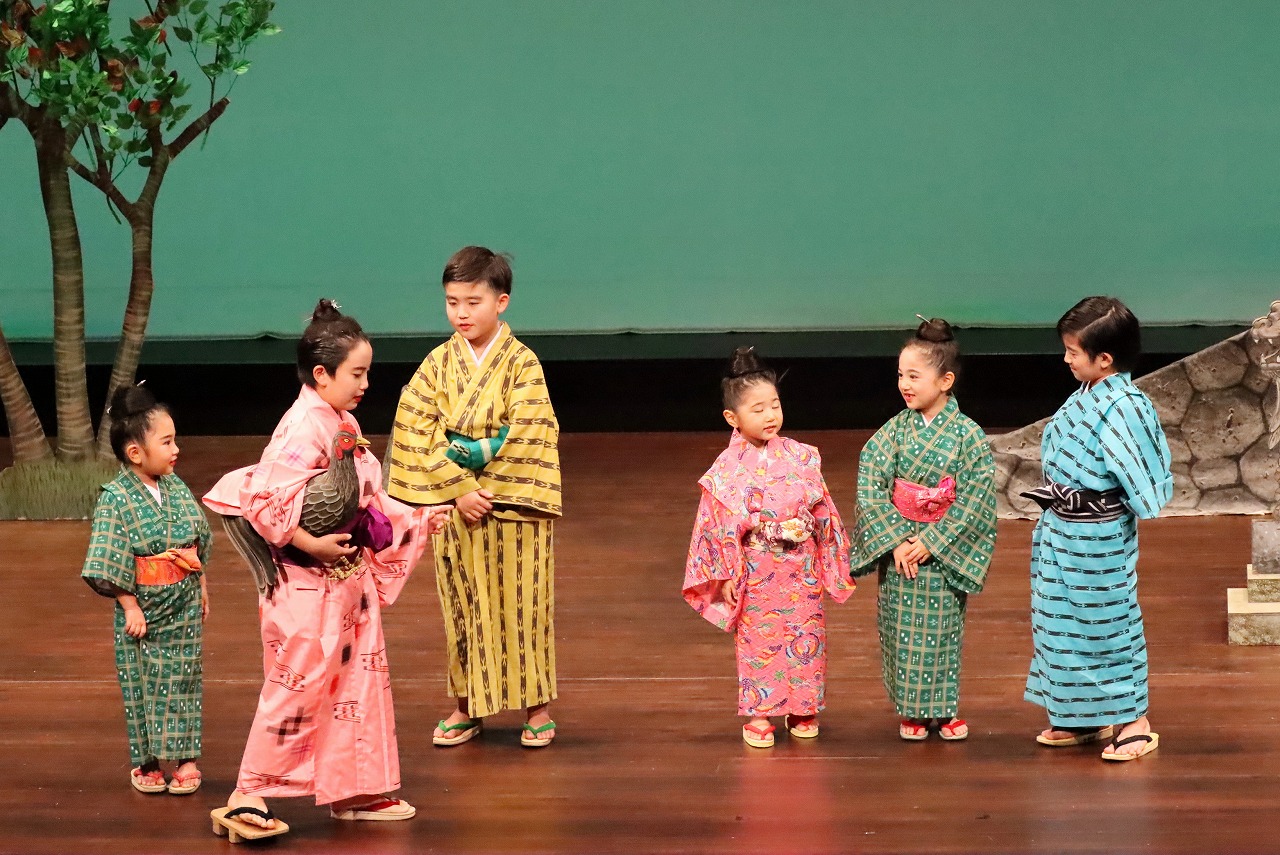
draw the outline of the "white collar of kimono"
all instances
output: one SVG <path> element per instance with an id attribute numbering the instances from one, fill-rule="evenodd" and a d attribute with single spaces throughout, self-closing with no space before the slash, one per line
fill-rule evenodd
<path id="1" fill-rule="evenodd" d="M 502 338 L 505 326 L 505 323 L 500 322 L 499 326 L 495 333 L 483 350 L 479 352 L 475 350 L 470 341 L 463 339 L 469 349 L 477 366 L 481 365 L 487 355 L 498 341 Z"/>
<path id="2" fill-rule="evenodd" d="M 925 427 L 928 427 L 937 419 L 944 414 L 949 412 L 950 410 L 958 408 L 954 395 L 950 395 L 943 408 L 931 418 L 924 415 L 923 413 L 917 412 L 921 419 Z"/>

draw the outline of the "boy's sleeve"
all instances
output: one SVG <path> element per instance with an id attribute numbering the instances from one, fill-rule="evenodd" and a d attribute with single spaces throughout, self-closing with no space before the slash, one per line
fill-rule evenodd
<path id="1" fill-rule="evenodd" d="M 1155 518 L 1173 495 L 1173 479 L 1171 471 L 1171 453 L 1152 403 L 1144 395 L 1126 395 L 1118 399 L 1103 415 L 1099 429 L 1100 449 L 1108 470 L 1117 478 L 1125 494 L 1125 503 L 1136 516 L 1145 519 Z"/>
<path id="2" fill-rule="evenodd" d="M 517 357 L 522 360 L 507 396 L 507 407 L 509 431 L 493 459 L 478 474 L 479 484 L 495 494 L 495 505 L 507 505 L 549 516 L 561 516 L 561 489 L 558 450 L 558 425 L 540 363 L 531 351 L 525 350 Z"/>
<path id="3" fill-rule="evenodd" d="M 479 489 L 480 485 L 474 473 L 450 459 L 445 453 L 450 443 L 444 427 L 439 420 L 439 408 L 436 402 L 439 372 L 433 357 L 429 355 L 401 394 L 392 430 L 387 458 L 388 475 L 386 493 L 393 498 L 418 505 L 443 504 Z"/>

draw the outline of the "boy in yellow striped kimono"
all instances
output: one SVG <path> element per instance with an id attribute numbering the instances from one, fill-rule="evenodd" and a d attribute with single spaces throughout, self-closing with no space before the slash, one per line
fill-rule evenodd
<path id="1" fill-rule="evenodd" d="M 391 436 L 388 494 L 416 504 L 454 503 L 453 515 L 433 544 L 438 589 L 444 615 L 448 660 L 448 691 L 458 706 L 434 731 L 434 745 L 459 745 L 480 734 L 482 718 L 508 708 L 528 710 L 521 741 L 527 748 L 548 746 L 556 734 L 548 704 L 556 698 L 553 521 L 561 515 L 558 427 L 540 363 L 532 351 L 516 339 L 500 318 L 510 300 L 512 274 L 508 259 L 483 247 L 465 247 L 449 259 L 443 274 L 446 310 L 454 335 L 427 356 L 401 396 Z"/>

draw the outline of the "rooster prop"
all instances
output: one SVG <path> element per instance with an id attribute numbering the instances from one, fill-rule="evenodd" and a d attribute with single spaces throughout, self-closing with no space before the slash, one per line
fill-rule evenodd
<path id="1" fill-rule="evenodd" d="M 385 549 L 392 540 L 390 522 L 375 507 L 360 508 L 361 485 L 355 464 L 356 455 L 370 443 L 344 428 L 334 435 L 329 467 L 311 478 L 305 487 L 299 527 L 316 538 L 336 533 L 352 533 L 348 545 L 371 547 L 375 552 Z M 283 553 L 291 562 L 305 566 L 320 566 L 317 560 L 292 546 L 275 551 L 242 516 L 222 515 L 224 526 L 234 547 L 248 565 L 260 593 L 269 597 L 277 581 L 276 553 Z"/>

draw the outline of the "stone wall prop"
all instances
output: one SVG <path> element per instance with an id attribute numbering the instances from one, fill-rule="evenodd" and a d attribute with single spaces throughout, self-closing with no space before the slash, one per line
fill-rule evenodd
<path id="1" fill-rule="evenodd" d="M 1169 441 L 1175 482 L 1175 496 L 1161 514 L 1167 516 L 1268 513 L 1280 499 L 1280 450 L 1272 448 L 1273 439 L 1280 439 L 1280 412 L 1275 371 L 1267 371 L 1267 361 L 1276 359 L 1274 339 L 1261 341 L 1247 331 L 1135 380 L 1135 384 L 1152 399 Z M 1040 510 L 1017 493 L 1041 482 L 1040 440 L 1048 418 L 1014 431 L 990 437 L 998 471 L 998 512 L 1003 518 L 1035 518 Z"/>

